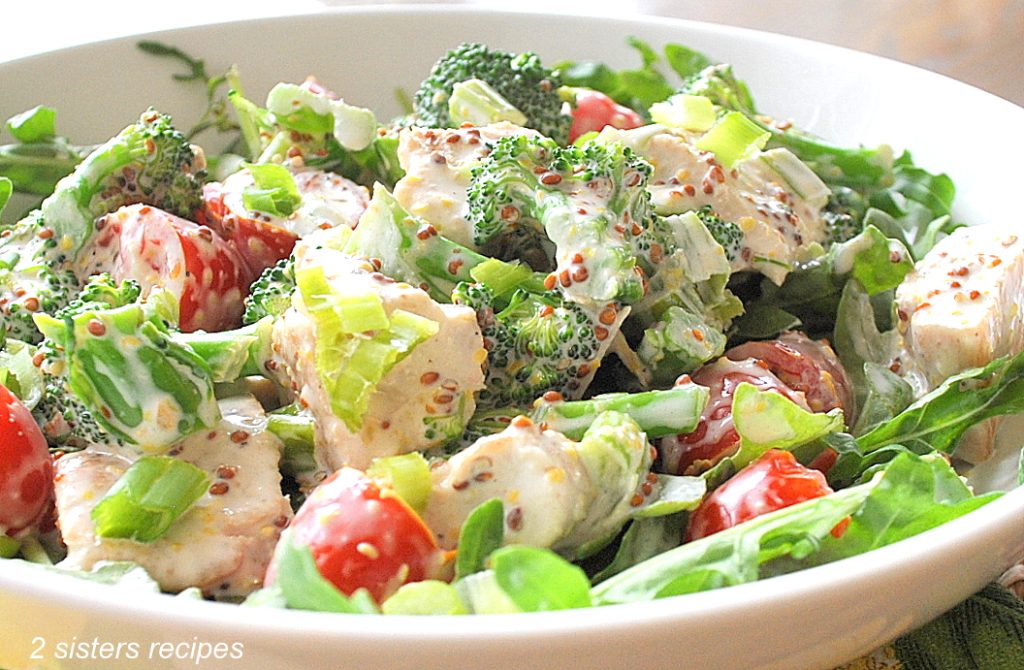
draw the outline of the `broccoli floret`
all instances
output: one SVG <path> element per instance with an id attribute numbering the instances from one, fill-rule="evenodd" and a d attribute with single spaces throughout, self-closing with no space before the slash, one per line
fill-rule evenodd
<path id="1" fill-rule="evenodd" d="M 496 141 L 489 156 L 474 168 L 468 194 L 468 220 L 474 227 L 475 243 L 486 251 L 507 248 L 510 237 L 515 246 L 525 241 L 536 241 L 554 262 L 549 281 L 561 285 L 569 299 L 582 303 L 635 302 L 645 293 L 645 274 L 649 273 L 664 251 L 650 230 L 654 220 L 646 184 L 653 168 L 621 143 L 586 142 L 583 146 L 560 147 L 549 139 L 524 136 L 507 136 Z"/>
<path id="2" fill-rule="evenodd" d="M 868 206 L 863 196 L 858 192 L 846 187 L 834 187 L 827 204 L 822 213 L 822 217 L 826 223 L 827 239 L 830 244 L 842 243 L 847 241 L 861 232 L 863 228 L 863 221 Z"/>
<path id="3" fill-rule="evenodd" d="M 115 444 L 120 446 L 124 442 L 102 428 L 85 405 L 68 389 L 66 382 L 63 378 L 46 374 L 47 381 L 41 401 L 33 410 L 33 414 L 51 445 L 63 451 L 83 449 L 91 445 Z"/>
<path id="4" fill-rule="evenodd" d="M 267 316 L 280 316 L 291 304 L 292 296 L 296 287 L 296 283 L 294 271 L 295 261 L 293 254 L 263 271 L 259 278 L 252 284 L 249 295 L 244 299 L 245 311 L 243 315 L 243 323 L 252 324 Z"/>
<path id="5" fill-rule="evenodd" d="M 455 125 L 449 110 L 449 102 L 456 84 L 472 79 L 482 80 L 526 117 L 525 126 L 535 129 L 561 144 L 568 142 L 571 117 L 562 111 L 563 103 L 557 91 L 562 83 L 557 73 L 543 66 L 539 57 L 531 52 L 516 54 L 490 49 L 483 44 L 465 43 L 448 52 L 435 65 L 414 96 L 414 109 L 418 125 L 434 127 L 451 127 Z"/>
<path id="6" fill-rule="evenodd" d="M 739 111 L 749 115 L 757 114 L 754 101 L 745 83 L 737 78 L 732 69 L 731 65 L 719 63 L 704 68 L 687 79 L 676 92 L 689 95 L 702 96 L 708 98 L 716 105 L 726 110 Z"/>
<path id="7" fill-rule="evenodd" d="M 53 313 L 69 301 L 81 284 L 74 272 L 77 256 L 96 232 L 94 220 L 125 205 L 137 203 L 149 204 L 182 216 L 189 216 L 201 203 L 201 171 L 191 145 L 171 125 L 170 118 L 150 109 L 140 119 L 94 151 L 69 175 L 60 180 L 53 194 L 44 200 L 40 208 L 16 224 L 0 242 L 0 324 L 11 337 L 37 343 L 41 338 L 31 323 L 31 314 L 37 312 Z"/>
<path id="8" fill-rule="evenodd" d="M 108 273 L 101 273 L 90 278 L 76 298 L 57 311 L 54 315 L 58 319 L 71 318 L 88 310 L 113 308 L 120 307 L 137 301 L 141 294 L 141 287 L 137 281 L 129 279 L 118 285 Z"/>
<path id="9" fill-rule="evenodd" d="M 596 370 L 609 342 L 612 324 L 602 326 L 594 315 L 579 305 L 565 300 L 556 292 L 533 294 L 521 289 L 513 294 L 508 305 L 499 311 L 495 309 L 496 297 L 487 285 L 461 283 L 453 292 L 454 302 L 475 309 L 488 354 L 486 373 L 486 387 L 477 397 L 477 408 L 486 409 L 513 406 L 524 407 L 546 391 L 555 390 L 570 398 L 578 398 L 586 388 L 592 372 Z"/>
<path id="10" fill-rule="evenodd" d="M 735 223 L 722 220 L 709 205 L 701 208 L 696 213 L 698 217 L 712 235 L 716 242 L 722 246 L 725 251 L 727 260 L 731 263 L 738 257 L 743 238 L 743 233 Z"/>

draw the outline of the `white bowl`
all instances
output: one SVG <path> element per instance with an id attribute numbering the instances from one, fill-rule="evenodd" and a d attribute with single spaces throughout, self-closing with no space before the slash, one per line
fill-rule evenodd
<path id="1" fill-rule="evenodd" d="M 362 668 L 626 668 L 806 669 L 830 667 L 858 656 L 922 624 L 983 586 L 1024 553 L 1024 487 L 953 523 L 866 555 L 762 582 L 649 603 L 556 613 L 449 618 L 389 618 L 272 610 L 131 594 L 77 580 L 47 577 L 13 564 L 0 564 L 0 668 L 256 668 L 263 670 L 329 667 Z M 662 19 L 616 19 L 487 12 L 472 9 L 390 7 L 364 8 L 171 31 L 152 36 L 205 58 L 212 73 L 237 62 L 248 90 L 256 99 L 278 81 L 299 81 L 312 72 L 351 102 L 395 113 L 394 88 L 413 89 L 439 55 L 461 41 L 481 41 L 508 50 L 537 50 L 548 63 L 564 58 L 598 59 L 623 67 L 637 62 L 623 38 L 635 34 L 656 45 L 679 41 L 734 64 L 762 108 L 841 143 L 888 143 L 912 149 L 919 164 L 952 175 L 959 189 L 957 217 L 972 222 L 1001 220 L 1017 226 L 1019 187 L 1009 180 L 1023 151 L 1024 109 L 965 85 L 909 66 L 830 46 L 745 30 Z M 43 102 L 59 107 L 59 130 L 81 142 L 107 139 L 150 104 L 175 115 L 184 128 L 204 105 L 201 90 L 171 81 L 172 64 L 140 54 L 129 37 L 0 65 L 3 88 L 0 119 Z M 139 658 L 117 660 L 56 660 L 59 643 L 137 643 Z M 1013 480 L 1011 461 L 987 468 L 977 481 L 982 489 Z M 194 661 L 200 643 L 225 643 L 240 659 Z M 151 644 L 172 642 L 170 659 Z"/>

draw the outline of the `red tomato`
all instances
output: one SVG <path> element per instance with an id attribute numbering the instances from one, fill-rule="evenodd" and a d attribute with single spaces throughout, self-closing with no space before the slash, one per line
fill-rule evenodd
<path id="1" fill-rule="evenodd" d="M 53 498 L 53 462 L 43 435 L 28 409 L 5 387 L 0 384 L 0 531 L 12 536 L 39 523 L 50 508 Z"/>
<path id="2" fill-rule="evenodd" d="M 663 439 L 660 446 L 663 463 L 668 471 L 679 474 L 698 474 L 714 465 L 720 459 L 730 454 L 738 447 L 740 439 L 733 424 L 732 411 L 733 393 L 742 382 L 751 383 L 760 390 L 776 392 L 788 398 L 805 409 L 809 409 L 802 394 L 791 389 L 770 371 L 764 362 L 751 359 L 736 361 L 724 357 L 713 363 L 702 367 L 693 374 L 692 382 L 709 388 L 710 396 L 696 429 L 688 434 Z"/>
<path id="3" fill-rule="evenodd" d="M 750 519 L 808 500 L 824 496 L 833 492 L 822 473 L 799 463 L 791 453 L 783 450 L 769 450 L 758 459 L 746 466 L 724 484 L 710 494 L 690 516 L 685 539 L 690 541 L 702 538 L 734 526 Z M 843 522 L 833 530 L 833 535 L 841 534 L 847 522 Z"/>
<path id="4" fill-rule="evenodd" d="M 239 326 L 244 307 L 243 302 L 254 276 L 244 260 L 234 247 L 208 228 L 147 205 L 132 205 L 118 210 L 100 220 L 100 231 L 93 243 L 91 260 L 86 273 L 109 272 L 115 280 L 133 279 L 139 282 L 145 295 L 156 286 L 164 287 L 179 298 L 181 331 L 190 332 L 197 330 L 218 331 Z"/>
<path id="5" fill-rule="evenodd" d="M 844 368 L 828 342 L 824 340 L 814 341 L 798 331 L 790 331 L 781 334 L 778 339 L 745 343 L 726 352 L 726 356 L 733 360 L 752 358 L 763 360 L 768 366 L 769 370 L 793 390 L 804 393 L 808 406 L 815 412 L 826 412 L 837 407 L 843 409 L 848 423 L 853 423 L 855 407 L 853 388 Z"/>
<path id="6" fill-rule="evenodd" d="M 329 477 L 312 492 L 295 516 L 290 527 L 292 541 L 309 547 L 321 574 L 347 596 L 363 587 L 380 603 L 403 584 L 437 577 L 444 559 L 433 534 L 418 515 L 398 496 L 387 490 L 382 490 L 361 471 L 344 467 Z M 276 577 L 276 562 L 272 562 L 268 570 L 266 584 L 272 583 Z"/>
<path id="7" fill-rule="evenodd" d="M 632 109 L 618 104 L 606 94 L 596 91 L 582 88 L 576 95 L 575 103 L 572 113 L 573 118 L 569 138 L 570 142 L 591 131 L 601 131 L 604 127 L 609 125 L 621 129 L 637 128 L 645 124 L 642 116 Z"/>
<path id="8" fill-rule="evenodd" d="M 242 170 L 230 176 L 221 183 L 211 183 L 204 186 L 203 193 L 204 202 L 203 221 L 236 247 L 255 274 L 289 255 L 296 241 L 319 228 L 346 225 L 354 228 L 369 202 L 366 189 L 336 174 L 312 169 L 304 169 L 292 173 L 297 188 L 302 196 L 302 204 L 297 211 L 286 217 L 248 211 L 243 200 L 243 192 L 255 182 L 250 170 Z"/>

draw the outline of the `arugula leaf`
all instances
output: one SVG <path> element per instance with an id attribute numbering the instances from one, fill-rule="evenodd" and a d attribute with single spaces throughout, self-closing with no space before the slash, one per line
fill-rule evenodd
<path id="1" fill-rule="evenodd" d="M 997 359 L 982 368 L 975 368 L 953 376 L 912 404 L 898 415 L 857 438 L 858 447 L 866 453 L 887 445 L 900 444 L 916 450 L 933 450 L 950 454 L 962 435 L 972 426 L 988 418 L 1003 415 L 1024 412 L 1024 352 L 1016 355 Z"/>
<path id="2" fill-rule="evenodd" d="M 897 287 L 913 268 L 913 257 L 900 240 L 891 238 L 873 225 L 868 225 L 863 231 L 848 241 L 832 245 L 827 253 L 798 267 L 788 275 L 781 287 L 766 279 L 760 283 L 760 296 L 747 302 L 747 313 L 736 321 L 741 332 L 767 336 L 775 335 L 790 324 L 790 318 L 799 320 L 807 331 L 818 332 L 830 330 L 838 318 L 839 308 L 845 288 L 851 279 L 859 281 L 869 297 L 879 296 Z M 774 328 L 781 328 L 769 333 Z"/>
<path id="3" fill-rule="evenodd" d="M 526 612 L 549 611 L 589 607 L 591 603 L 589 581 L 582 569 L 549 550 L 519 545 L 511 545 L 492 553 L 490 560 L 496 582 L 517 607 Z"/>
<path id="4" fill-rule="evenodd" d="M 14 116 L 7 120 L 6 125 L 8 130 L 17 141 L 24 143 L 46 142 L 52 140 L 56 137 L 56 128 L 55 124 L 56 110 L 51 107 L 40 105 Z"/>
<path id="5" fill-rule="evenodd" d="M 623 536 L 611 562 L 593 577 L 594 583 L 599 583 L 644 561 L 679 546 L 685 530 L 687 514 L 678 513 L 666 516 L 637 518 L 633 521 Z"/>
<path id="6" fill-rule="evenodd" d="M 866 361 L 863 365 L 863 376 L 867 393 L 859 408 L 857 421 L 852 431 L 854 435 L 861 435 L 889 420 L 907 408 L 913 401 L 913 390 L 910 384 L 884 366 Z"/>
<path id="7" fill-rule="evenodd" d="M 807 560 L 808 565 L 816 565 L 860 554 L 915 535 L 959 517 L 1003 495 L 995 493 L 974 497 L 966 484 L 940 455 L 919 457 L 903 454 L 895 458 L 840 537 L 829 536 L 820 549 Z"/>
<path id="8" fill-rule="evenodd" d="M 664 46 L 665 58 L 672 70 L 682 79 L 687 79 L 713 63 L 705 54 L 679 44 L 670 43 Z"/>
<path id="9" fill-rule="evenodd" d="M 909 537 L 964 514 L 994 499 L 998 494 L 972 498 L 951 467 L 940 457 L 921 457 L 901 453 L 879 475 L 865 483 L 773 512 L 660 554 L 595 586 L 591 592 L 595 605 L 644 601 L 738 584 L 859 553 Z M 848 516 L 853 519 L 837 540 L 832 533 Z"/>
<path id="10" fill-rule="evenodd" d="M 478 505 L 468 516 L 462 526 L 459 536 L 459 543 L 456 564 L 456 580 L 466 576 L 483 570 L 488 556 L 501 547 L 504 537 L 504 507 L 501 499 L 495 498 Z"/>
<path id="11" fill-rule="evenodd" d="M 852 280 L 845 285 L 838 305 L 832 339 L 836 352 L 849 376 L 857 398 L 857 407 L 866 407 L 869 386 L 865 365 L 870 364 L 887 367 L 898 345 L 899 335 L 895 329 L 884 331 L 880 330 L 872 301 L 858 281 Z M 888 305 L 890 312 L 894 309 L 891 300 Z"/>

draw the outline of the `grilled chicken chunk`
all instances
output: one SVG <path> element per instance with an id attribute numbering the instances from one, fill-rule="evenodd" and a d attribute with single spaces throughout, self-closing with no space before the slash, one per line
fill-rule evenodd
<path id="1" fill-rule="evenodd" d="M 826 225 L 820 213 L 827 201 L 829 191 L 823 183 L 801 171 L 809 191 L 802 197 L 772 165 L 783 158 L 770 152 L 738 162 L 732 169 L 727 169 L 715 160 L 713 154 L 697 149 L 694 143 L 698 137 L 687 132 L 656 125 L 631 130 L 605 129 L 600 137 L 623 142 L 651 164 L 654 169 L 650 181 L 652 203 L 657 213 L 663 215 L 678 214 L 710 206 L 719 217 L 738 226 L 743 236 L 739 250 L 732 262 L 732 271 L 756 270 L 779 285 L 795 263 L 804 259 L 809 245 L 826 241 Z"/>
<path id="2" fill-rule="evenodd" d="M 485 386 L 482 365 L 486 356 L 475 312 L 468 307 L 437 304 L 425 291 L 383 276 L 366 261 L 335 250 L 297 245 L 297 272 L 310 263 L 323 268 L 327 282 L 341 295 L 359 296 L 371 293 L 380 297 L 389 316 L 398 309 L 432 320 L 439 326 L 436 334 L 417 345 L 384 376 L 373 391 L 358 430 L 352 430 L 332 410 L 332 400 L 317 368 L 317 325 L 298 295 L 292 305 L 274 325 L 273 337 L 275 360 L 282 380 L 291 385 L 300 404 L 310 408 L 316 419 L 316 443 L 318 463 L 329 472 L 347 465 L 364 470 L 374 458 L 425 449 L 459 435 L 476 408 L 474 394 Z"/>
<path id="3" fill-rule="evenodd" d="M 988 224 L 961 228 L 939 242 L 920 262 L 897 290 L 896 298 L 903 349 L 898 355 L 901 372 L 920 394 L 931 390 L 950 376 L 970 368 L 982 366 L 1001 356 L 1019 353 L 1024 347 L 1024 280 L 1024 238 L 1003 225 Z M 972 429 L 959 444 L 956 456 L 976 464 L 991 456 L 997 420 L 991 420 Z"/>
<path id="4" fill-rule="evenodd" d="M 56 461 L 56 500 L 59 527 L 69 552 L 61 567 L 87 570 L 100 561 L 133 561 L 145 568 L 164 590 L 174 592 L 198 585 L 207 596 L 243 596 L 259 588 L 279 536 L 292 514 L 287 498 L 282 495 L 278 465 L 282 446 L 277 438 L 264 430 L 265 420 L 261 406 L 250 396 L 221 400 L 222 421 L 215 430 L 194 434 L 171 449 L 169 454 L 209 472 L 214 482 L 209 491 L 163 535 L 152 543 L 95 537 L 91 511 L 132 463 L 135 455 L 126 450 L 95 447 L 66 455 Z"/>

